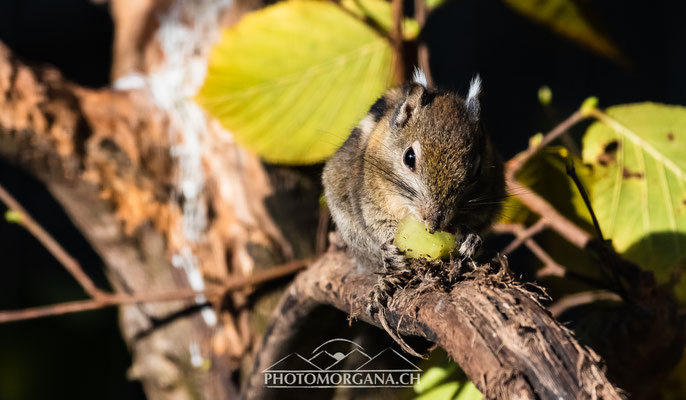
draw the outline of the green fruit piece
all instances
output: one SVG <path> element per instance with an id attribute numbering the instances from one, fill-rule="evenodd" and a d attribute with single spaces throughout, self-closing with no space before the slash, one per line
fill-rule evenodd
<path id="1" fill-rule="evenodd" d="M 399 222 L 396 232 L 393 244 L 402 251 L 404 251 L 407 258 L 415 258 L 424 257 L 430 259 L 440 259 L 447 258 L 456 246 L 456 239 L 455 235 L 443 231 L 439 231 L 432 234 L 424 224 L 413 216 L 408 215 Z"/>

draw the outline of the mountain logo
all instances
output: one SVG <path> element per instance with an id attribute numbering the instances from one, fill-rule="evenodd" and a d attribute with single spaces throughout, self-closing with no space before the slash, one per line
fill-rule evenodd
<path id="1" fill-rule="evenodd" d="M 298 353 L 292 353 L 263 370 L 265 387 L 272 388 L 320 388 L 343 387 L 410 387 L 419 382 L 421 369 L 393 348 L 389 347 L 372 356 L 360 345 L 347 339 L 337 338 L 323 343 L 314 349 L 311 353 L 304 356 Z"/>

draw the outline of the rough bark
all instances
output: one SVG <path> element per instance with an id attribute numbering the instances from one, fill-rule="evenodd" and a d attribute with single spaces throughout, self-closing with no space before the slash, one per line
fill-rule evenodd
<path id="1" fill-rule="evenodd" d="M 102 259 L 114 290 L 118 292 L 143 292 L 153 290 L 194 289 L 238 275 L 249 275 L 256 266 L 249 249 L 259 247 L 272 258 L 258 267 L 281 261 L 290 249 L 264 207 L 264 198 L 272 193 L 268 178 L 258 159 L 235 145 L 229 134 L 201 113 L 184 92 L 172 93 L 181 99 L 172 103 L 203 122 L 197 133 L 206 141 L 194 160 L 200 177 L 184 175 L 187 161 L 173 152 L 193 140 L 184 129 L 184 116 L 176 115 L 164 104 L 154 91 L 154 85 L 164 87 L 167 72 L 185 74 L 186 63 L 150 65 L 156 76 L 144 76 L 129 90 L 82 88 L 67 81 L 52 67 L 31 67 L 16 58 L 0 42 L 0 152 L 3 157 L 27 169 L 43 181 Z M 236 392 L 231 376 L 250 351 L 255 334 L 249 323 L 250 308 L 245 307 L 245 290 L 231 294 L 239 311 L 213 310 L 201 297 L 193 302 L 170 302 L 121 307 L 121 330 L 135 360 L 128 375 L 142 381 L 147 395 L 150 399 L 235 398 Z M 172 15 L 150 11 L 148 18 L 163 18 L 163 23 L 153 24 L 192 34 L 184 48 L 202 61 L 211 43 L 209 31 L 218 29 L 227 2 L 206 0 L 201 2 L 176 2 L 167 4 Z M 188 236 L 187 204 L 192 200 L 202 212 L 212 211 L 196 238 Z M 184 198 L 182 191 L 190 183 L 197 184 L 198 196 L 194 199 Z M 189 16 L 204 15 L 203 25 L 197 27 Z M 191 58 L 168 53 L 163 60 L 178 58 L 191 63 Z M 202 83 L 202 75 L 181 82 Z M 137 63 L 123 62 L 122 71 Z"/>
<path id="2" fill-rule="evenodd" d="M 420 336 L 443 347 L 467 374 L 487 399 L 597 399 L 620 399 L 620 393 L 606 378 L 601 359 L 590 349 L 579 344 L 570 331 L 560 325 L 538 301 L 537 296 L 514 281 L 501 262 L 495 261 L 488 265 L 481 265 L 447 288 L 440 285 L 422 284 L 397 291 L 391 300 L 385 313 L 388 325 L 402 335 Z M 265 338 L 251 377 L 243 396 L 249 399 L 258 399 L 266 396 L 261 371 L 279 359 L 286 343 L 295 337 L 300 322 L 316 304 L 328 304 L 377 326 L 383 326 L 380 315 L 369 316 L 363 312 L 364 302 L 376 282 L 376 276 L 356 273 L 353 262 L 343 251 L 329 251 L 307 270 L 299 275 L 286 292 L 275 312 L 275 319 Z"/>
<path id="3" fill-rule="evenodd" d="M 165 213 L 165 193 L 153 199 L 170 170 L 169 159 L 154 149 L 167 143 L 160 134 L 165 120 L 137 93 L 83 90 L 66 82 L 52 68 L 33 70 L 12 58 L 8 50 L 0 44 L 0 151 L 4 157 L 29 170 L 41 179 L 101 257 L 107 268 L 107 273 L 115 290 L 123 293 L 190 288 L 184 274 L 170 264 L 165 235 L 148 222 L 145 208 L 139 208 L 138 216 L 128 220 L 122 218 L 127 209 L 125 202 L 148 201 L 148 213 Z M 205 323 L 197 312 L 182 318 L 184 311 L 197 306 L 191 302 L 169 302 L 122 307 L 120 315 L 123 335 L 131 350 L 134 361 L 129 373 L 132 378 L 141 380 L 149 399 L 186 399 L 200 395 L 204 398 L 234 398 L 236 391 L 228 377 L 232 371 L 224 358 L 214 358 L 209 348 L 216 331 Z M 193 364 L 189 349 L 198 345 L 197 352 L 212 361 L 212 368 L 206 371 Z M 124 148 L 137 153 L 139 157 L 131 158 Z M 147 168 L 140 167 L 143 157 Z M 159 155 L 151 157 L 146 151 Z"/>

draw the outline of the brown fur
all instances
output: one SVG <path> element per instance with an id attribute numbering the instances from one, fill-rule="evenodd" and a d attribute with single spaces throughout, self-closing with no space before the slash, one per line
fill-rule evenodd
<path id="1" fill-rule="evenodd" d="M 424 221 L 430 229 L 458 231 L 462 233 L 481 233 L 488 229 L 499 209 L 499 202 L 505 194 L 502 162 L 494 151 L 476 115 L 469 114 L 464 99 L 450 92 L 425 88 L 418 83 L 409 83 L 400 88 L 391 89 L 370 109 L 370 113 L 353 131 L 348 139 L 326 164 L 323 176 L 326 198 L 335 223 L 345 242 L 362 263 L 377 270 L 382 263 L 382 246 L 393 238 L 398 221 L 409 213 Z M 403 154 L 414 143 L 420 146 L 414 173 L 403 164 Z M 479 173 L 476 168 L 478 158 L 481 165 Z"/>

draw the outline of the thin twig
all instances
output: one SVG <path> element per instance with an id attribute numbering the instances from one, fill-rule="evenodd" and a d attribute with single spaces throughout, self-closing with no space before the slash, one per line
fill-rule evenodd
<path id="1" fill-rule="evenodd" d="M 0 323 L 4 323 L 64 314 L 94 310 L 119 305 L 133 304 L 147 302 L 159 302 L 174 301 L 194 298 L 197 296 L 211 297 L 217 294 L 209 290 L 202 291 L 183 290 L 153 293 L 146 293 L 127 295 L 114 295 L 87 300 L 68 302 L 57 304 L 29 308 L 13 311 L 6 311 L 0 312 Z"/>
<path id="2" fill-rule="evenodd" d="M 242 287 L 260 284 L 292 274 L 306 268 L 310 264 L 315 261 L 316 257 L 311 257 L 292 261 L 264 270 L 255 272 L 254 274 L 248 276 L 230 277 L 224 283 L 223 290 L 227 291 Z"/>
<path id="3" fill-rule="evenodd" d="M 545 200 L 533 192 L 524 187 L 521 183 L 508 177 L 507 184 L 510 192 L 527 206 L 531 210 L 547 220 L 547 224 L 559 234 L 576 246 L 583 249 L 591 239 L 590 234 L 577 226 L 568 219 L 562 215 L 551 205 Z"/>
<path id="4" fill-rule="evenodd" d="M 513 180 L 516 173 L 529 159 L 541 149 L 546 146 L 561 135 L 578 122 L 586 118 L 586 116 L 579 111 L 576 111 L 546 134 L 537 146 L 531 147 L 509 161 L 508 163 L 507 173 L 509 180 Z"/>
<path id="5" fill-rule="evenodd" d="M 548 227 L 546 218 L 539 218 L 539 220 L 533 225 L 516 233 L 516 238 L 501 252 L 505 255 L 508 255 L 518 248 L 523 242 L 539 233 Z"/>
<path id="6" fill-rule="evenodd" d="M 542 248 L 533 239 L 529 238 L 524 241 L 524 243 L 531 252 L 540 260 L 544 263 L 544 268 L 537 271 L 537 277 L 540 278 L 546 276 L 553 276 L 564 277 L 567 269 L 559 264 Z"/>
<path id="7" fill-rule="evenodd" d="M 326 251 L 328 233 L 329 229 L 330 213 L 327 206 L 321 206 L 319 210 L 318 223 L 316 234 L 316 238 L 315 249 L 316 254 L 320 254 Z"/>
<path id="8" fill-rule="evenodd" d="M 87 294 L 96 299 L 107 295 L 107 293 L 98 288 L 83 270 L 79 263 L 67 253 L 61 245 L 40 225 L 35 220 L 7 190 L 0 184 L 0 200 L 7 205 L 9 209 L 21 213 L 21 218 L 17 222 L 29 231 L 65 268 L 74 278 L 80 285 Z"/>
<path id="9" fill-rule="evenodd" d="M 431 88 L 434 84 L 430 69 L 428 44 L 427 46 L 426 39 L 424 34 L 422 34 L 419 39 L 418 43 L 417 54 L 419 66 L 423 70 L 426 77 L 427 86 Z M 423 33 L 426 22 L 428 11 L 426 0 L 414 0 L 415 18 L 419 25 L 420 31 Z"/>
<path id="10" fill-rule="evenodd" d="M 114 306 L 141 303 L 176 301 L 190 299 L 200 296 L 215 299 L 223 296 L 229 291 L 248 286 L 260 284 L 292 274 L 304 268 L 312 262 L 312 258 L 294 261 L 244 277 L 233 277 L 225 281 L 222 286 L 214 287 L 201 291 L 197 291 L 190 289 L 178 289 L 170 291 L 152 292 L 125 294 L 103 294 L 94 299 L 70 302 L 13 311 L 0 311 L 0 323 L 30 319 L 98 309 Z"/>
<path id="11" fill-rule="evenodd" d="M 544 265 L 544 268 L 538 271 L 537 276 L 539 277 L 552 275 L 557 276 L 565 276 L 566 268 L 556 262 L 532 237 L 544 229 L 548 226 L 547 222 L 542 216 L 537 223 L 528 228 L 524 228 L 521 224 L 496 224 L 493 228 L 494 232 L 502 234 L 508 233 L 517 237 L 501 252 L 506 255 L 513 251 L 523 243 Z"/>
<path id="12" fill-rule="evenodd" d="M 615 293 L 605 290 L 597 290 L 593 291 L 589 291 L 572 294 L 564 297 L 549 306 L 548 309 L 555 318 L 558 318 L 562 313 L 571 308 L 601 300 L 612 301 L 622 301 L 621 297 Z"/>
<path id="13" fill-rule="evenodd" d="M 576 111 L 546 134 L 538 145 L 529 148 L 520 154 L 511 159 L 507 162 L 506 181 L 509 191 L 522 202 L 531 210 L 539 215 L 544 222 L 538 221 L 544 223 L 573 244 L 580 248 L 584 248 L 591 238 L 589 234 L 580 228 L 558 212 L 545 200 L 518 182 L 515 176 L 517 171 L 535 154 L 541 149 L 563 134 L 575 124 L 587 117 L 580 111 Z"/>
<path id="14" fill-rule="evenodd" d="M 387 40 L 392 44 L 392 39 L 389 34 L 389 32 L 368 14 L 362 16 L 357 14 L 348 8 L 343 5 L 340 0 L 332 0 L 332 3 L 338 7 L 343 12 L 357 20 L 366 25 L 371 29 L 379 36 Z M 364 10 L 360 2 L 355 2 L 363 12 Z"/>
<path id="15" fill-rule="evenodd" d="M 523 225 L 518 223 L 497 223 L 492 226 L 491 231 L 497 234 L 510 234 L 516 237 L 517 232 L 521 231 L 525 229 Z"/>
<path id="16" fill-rule="evenodd" d="M 406 72 L 405 67 L 405 63 L 403 47 L 403 17 L 404 13 L 403 8 L 403 0 L 392 0 L 392 25 L 390 35 L 392 42 L 394 52 L 395 76 L 396 84 L 402 83 L 405 79 Z"/>

